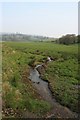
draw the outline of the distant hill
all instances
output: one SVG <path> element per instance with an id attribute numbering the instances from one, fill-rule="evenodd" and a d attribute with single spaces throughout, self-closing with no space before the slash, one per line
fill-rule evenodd
<path id="1" fill-rule="evenodd" d="M 53 38 L 42 36 L 29 35 L 25 34 L 14 33 L 10 34 L 12 33 L 3 33 L 1 34 L 0 35 L 0 40 L 5 41 L 16 41 L 21 42 L 21 41 L 25 42 L 30 41 L 55 41 L 56 39 L 57 38 Z"/>

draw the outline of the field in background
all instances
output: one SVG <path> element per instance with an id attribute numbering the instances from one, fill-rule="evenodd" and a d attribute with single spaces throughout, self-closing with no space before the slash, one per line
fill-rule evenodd
<path id="1" fill-rule="evenodd" d="M 8 115 L 15 116 L 14 111 L 20 110 L 21 114 L 23 110 L 23 109 L 29 111 L 29 112 L 33 112 L 38 115 L 41 116 L 51 109 L 51 108 L 50 104 L 43 100 L 42 99 L 37 92 L 33 87 L 31 83 L 28 79 L 29 75 L 30 66 L 34 67 L 36 65 L 45 62 L 48 56 L 50 56 L 53 60 L 52 62 L 48 63 L 47 67 L 45 68 L 42 76 L 43 78 L 48 80 L 49 81 L 52 88 L 53 93 L 56 98 L 59 102 L 65 106 L 67 106 L 73 111 L 77 111 L 78 101 L 78 82 L 79 78 L 78 73 L 78 45 L 62 45 L 46 42 L 25 42 L 27 43 L 19 42 L 4 42 L 3 45 L 2 53 L 3 57 L 2 70 L 3 70 L 2 74 L 3 78 L 3 106 L 4 116 L 5 114 L 7 115 L 4 110 L 10 108 L 14 109 L 13 110 L 13 115 L 10 114 L 10 112 L 8 112 Z"/>

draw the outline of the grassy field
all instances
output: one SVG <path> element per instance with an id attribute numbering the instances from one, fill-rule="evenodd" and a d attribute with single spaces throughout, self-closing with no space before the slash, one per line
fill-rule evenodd
<path id="1" fill-rule="evenodd" d="M 2 74 L 3 78 L 3 112 L 3 117 L 8 116 L 14 117 L 16 112 L 19 112 L 20 115 L 23 114 L 22 112 L 28 111 L 33 113 L 39 116 L 41 116 L 47 112 L 50 108 L 52 106 L 45 101 L 41 99 L 41 98 L 35 89 L 32 85 L 28 78 L 29 76 L 29 69 L 30 69 L 28 64 L 32 58 L 31 59 L 31 54 L 29 55 L 22 51 L 23 50 L 19 51 L 14 49 L 9 45 L 5 43 L 3 43 L 3 51 L 2 49 L 3 57 L 2 70 L 3 70 Z M 11 110 L 12 109 L 13 111 L 12 114 L 10 110 Z M 9 110 L 10 107 L 11 109 Z M 7 110 L 7 114 L 6 112 Z M 12 44 L 13 46 L 13 43 Z"/>
<path id="2" fill-rule="evenodd" d="M 48 80 L 49 81 L 52 88 L 53 93 L 57 100 L 62 104 L 69 107 L 72 111 L 77 111 L 78 95 L 78 91 L 77 87 L 79 78 L 78 73 L 78 45 L 68 45 L 70 46 L 56 44 L 47 42 L 30 42 L 25 43 L 17 42 L 4 42 L 3 45 L 2 53 L 3 57 L 2 70 L 3 70 L 2 74 L 3 80 L 3 108 L 4 114 L 3 114 L 5 117 L 5 108 L 12 108 L 14 113 L 14 111 L 18 111 L 22 113 L 23 109 L 28 111 L 33 112 L 37 115 L 40 116 L 44 115 L 45 113 L 51 109 L 51 105 L 42 99 L 37 92 L 33 87 L 31 83 L 28 79 L 29 74 L 30 66 L 34 66 L 40 63 L 46 62 L 45 61 L 48 56 L 52 57 L 55 61 L 48 63 L 46 68 L 44 71 L 43 78 Z M 14 114 L 12 115 L 9 113 L 8 112 L 9 116 L 15 116 Z"/>

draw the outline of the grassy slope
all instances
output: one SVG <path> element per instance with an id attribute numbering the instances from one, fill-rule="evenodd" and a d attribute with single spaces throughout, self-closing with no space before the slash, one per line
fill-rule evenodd
<path id="1" fill-rule="evenodd" d="M 21 115 L 21 112 L 23 112 L 23 110 L 28 110 L 28 111 L 36 113 L 39 117 L 40 116 L 44 114 L 50 109 L 50 105 L 46 102 L 42 100 L 41 99 L 39 95 L 33 87 L 31 83 L 28 79 L 29 74 L 29 70 L 28 61 L 29 63 L 28 57 L 31 57 L 25 53 L 24 52 L 15 50 L 8 46 L 4 43 L 3 44 L 3 51 L 2 49 L 3 55 L 3 62 L 2 66 L 3 72 L 2 74 L 3 78 L 3 109 L 5 114 L 5 109 L 8 108 L 12 108 L 13 110 L 13 112 L 17 110 L 17 111 L 19 110 Z M 5 115 L 9 116 L 8 115 L 10 116 L 10 113 L 9 113 Z M 11 116 L 15 116 L 13 115 L 15 114 L 11 115 Z"/>
<path id="2" fill-rule="evenodd" d="M 77 87 L 79 78 L 78 75 L 78 65 L 77 60 L 73 59 L 68 59 L 70 60 L 66 60 L 62 62 L 63 61 L 60 61 L 49 63 L 45 71 L 43 78 L 49 80 L 51 87 L 52 87 L 53 95 L 55 95 L 56 99 L 61 103 L 66 106 L 70 107 L 73 111 L 77 111 L 78 110 L 77 106 L 78 108 L 78 91 Z"/>
<path id="3" fill-rule="evenodd" d="M 53 89 L 54 94 L 59 101 L 63 104 L 70 107 L 72 110 L 76 110 L 77 102 L 77 96 L 78 92 L 77 89 L 75 89 L 74 85 L 77 84 L 79 78 L 77 74 L 77 69 L 78 65 L 77 60 L 78 54 L 78 49 L 77 45 L 70 45 L 70 46 L 54 44 L 50 43 L 39 43 L 41 42 L 34 43 L 36 42 L 30 43 L 25 43 L 7 42 L 9 43 L 4 43 L 3 48 L 3 77 L 4 85 L 3 83 L 4 92 L 6 91 L 5 89 L 6 83 L 9 89 L 11 93 L 10 93 L 12 96 L 12 93 L 13 91 L 15 96 L 16 92 L 17 89 L 18 91 L 17 95 L 18 94 L 21 94 L 22 102 L 22 103 L 18 101 L 18 105 L 17 103 L 14 104 L 21 107 L 22 110 L 26 103 L 26 107 L 26 108 L 31 111 L 34 111 L 38 113 L 41 111 L 44 113 L 46 109 L 46 111 L 50 109 L 50 106 L 46 102 L 38 100 L 36 102 L 36 93 L 35 91 L 33 95 L 30 91 L 30 89 L 34 89 L 27 86 L 29 84 L 32 88 L 31 83 L 27 83 L 26 85 L 21 81 L 22 79 L 21 75 L 19 75 L 23 73 L 25 66 L 28 74 L 29 70 L 29 64 L 33 64 L 31 63 L 37 64 L 40 62 L 46 61 L 45 60 L 48 55 L 57 60 L 54 62 L 49 63 L 47 69 L 46 67 L 46 71 L 44 73 L 44 78 L 48 79 L 51 83 L 51 85 Z M 10 104 L 11 108 L 13 106 L 12 103 L 16 102 L 11 95 L 11 101 L 12 100 L 14 101 Z M 6 98 L 3 98 L 8 100 L 9 102 L 10 94 L 7 98 L 7 94 L 6 94 Z M 25 89 L 27 89 L 28 93 L 24 93 Z M 28 99 L 30 99 L 25 102 L 26 97 Z M 31 105 L 27 106 L 29 102 L 29 104 Z M 24 91 L 23 92 L 23 93 L 20 92 Z M 15 84 L 16 82 L 16 86 Z M 23 88 L 24 86 L 24 90 Z M 29 107 L 30 106 L 32 107 Z"/>

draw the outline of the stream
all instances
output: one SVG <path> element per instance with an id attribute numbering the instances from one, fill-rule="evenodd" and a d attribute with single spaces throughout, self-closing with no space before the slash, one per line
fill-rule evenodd
<path id="1" fill-rule="evenodd" d="M 42 66 L 43 65 L 38 65 L 33 69 L 31 69 L 29 78 L 32 82 L 33 85 L 37 90 L 40 95 L 44 100 L 48 102 L 52 105 L 52 109 L 47 117 L 48 119 L 48 117 L 53 118 L 53 117 L 58 118 L 76 118 L 79 116 L 77 114 L 71 111 L 66 107 L 61 105 L 61 104 L 57 102 L 55 98 L 53 97 L 50 89 L 49 88 L 49 83 L 48 82 L 41 79 L 40 76 L 39 72 L 38 72 L 37 68 Z"/>
<path id="2" fill-rule="evenodd" d="M 37 72 L 37 68 L 31 70 L 29 79 L 31 79 L 31 81 L 32 81 L 34 85 L 37 89 L 39 93 L 43 98 L 45 100 L 51 103 L 52 104 L 53 104 L 53 100 L 52 97 L 51 92 L 48 87 L 48 82 L 44 81 L 40 78 L 40 75 L 38 71 Z M 40 66 L 39 65 L 39 67 L 40 67 Z"/>

